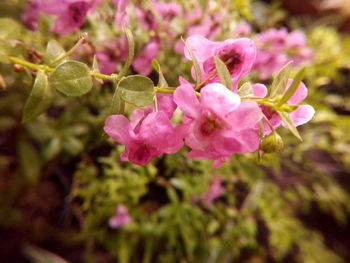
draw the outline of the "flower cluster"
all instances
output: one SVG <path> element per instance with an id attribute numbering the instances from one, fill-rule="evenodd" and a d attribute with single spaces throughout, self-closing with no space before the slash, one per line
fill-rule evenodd
<path id="1" fill-rule="evenodd" d="M 238 92 L 238 81 L 251 71 L 256 57 L 256 47 L 253 41 L 247 38 L 230 39 L 219 42 L 211 41 L 200 35 L 192 35 L 186 41 L 186 45 L 191 52 L 185 51 L 185 58 L 190 59 L 195 58 L 201 72 L 201 85 L 188 82 L 184 78 L 180 78 L 180 86 L 173 90 L 173 94 L 157 94 L 157 107 L 152 106 L 142 109 L 136 109 L 132 114 L 130 121 L 122 115 L 112 115 L 107 118 L 104 128 L 105 132 L 117 142 L 125 145 L 125 150 L 121 157 L 122 161 L 130 161 L 136 164 L 143 165 L 148 163 L 155 157 L 164 153 L 176 153 L 185 143 L 190 149 L 188 157 L 193 158 L 214 160 L 214 167 L 219 167 L 221 163 L 226 162 L 233 154 L 254 152 L 258 150 L 262 137 L 261 133 L 268 134 L 280 125 L 285 125 L 274 108 L 257 102 L 267 96 L 267 87 L 262 84 L 252 84 L 253 99 L 241 98 Z M 296 91 L 283 106 L 288 107 L 289 116 L 296 126 L 307 122 L 312 118 L 314 111 L 310 105 L 296 105 L 307 97 L 307 87 L 301 82 Z M 214 60 L 214 56 L 219 58 L 225 63 L 233 86 L 229 89 L 221 83 Z M 171 120 L 177 106 L 183 114 L 182 123 L 174 125 Z M 285 91 L 289 89 L 292 79 L 286 84 Z"/>
<path id="2" fill-rule="evenodd" d="M 258 48 L 257 51 L 257 56 L 254 65 L 254 69 L 259 73 L 259 77 L 264 80 L 270 77 L 289 61 L 293 60 L 295 66 L 309 62 L 312 57 L 312 51 L 307 47 L 306 38 L 302 31 L 293 31 L 289 33 L 286 28 L 278 29 L 273 28 L 254 36 L 254 40 Z"/>
<path id="3" fill-rule="evenodd" d="M 22 15 L 22 19 L 29 29 L 33 30 L 37 30 L 40 13 L 44 13 L 54 15 L 56 16 L 56 19 L 51 31 L 60 34 L 65 35 L 73 32 L 80 28 L 83 24 L 85 20 L 86 14 L 90 11 L 94 11 L 97 5 L 101 3 L 104 0 L 62 0 L 58 1 L 54 0 L 31 0 L 28 7 Z"/>

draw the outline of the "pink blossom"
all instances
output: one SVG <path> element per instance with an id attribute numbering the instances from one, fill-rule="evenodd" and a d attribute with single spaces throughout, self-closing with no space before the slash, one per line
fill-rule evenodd
<path id="1" fill-rule="evenodd" d="M 255 40 L 258 50 L 254 68 L 259 74 L 261 79 L 267 79 L 285 65 L 289 61 L 293 60 L 295 66 L 300 64 L 309 62 L 312 57 L 312 53 L 311 49 L 307 48 L 306 38 L 303 32 L 299 31 L 288 32 L 286 28 L 278 29 L 272 28 L 255 36 Z"/>
<path id="2" fill-rule="evenodd" d="M 188 21 L 187 30 L 185 35 L 187 39 L 190 35 L 201 35 L 209 39 L 213 39 L 219 33 L 221 28 L 220 26 L 222 21 L 222 17 L 223 17 L 221 13 L 217 13 L 211 16 L 209 12 L 203 12 L 198 4 L 192 11 L 186 12 L 185 16 L 185 20 Z M 175 45 L 175 49 L 177 53 L 182 54 L 184 53 L 184 46 L 181 40 L 178 40 Z"/>
<path id="3" fill-rule="evenodd" d="M 250 35 L 252 31 L 250 24 L 249 24 L 246 22 L 242 22 L 238 24 L 236 28 L 236 34 L 241 37 L 246 37 L 250 36 Z"/>
<path id="4" fill-rule="evenodd" d="M 152 70 L 151 63 L 152 59 L 156 58 L 157 57 L 160 50 L 160 42 L 159 38 L 154 38 L 150 40 L 150 41 L 143 49 L 141 53 L 135 58 L 132 64 L 132 65 L 136 72 L 137 72 L 143 75 L 148 75 L 150 74 Z"/>
<path id="5" fill-rule="evenodd" d="M 113 228 L 118 228 L 123 226 L 127 224 L 131 221 L 131 218 L 128 212 L 128 210 L 126 206 L 121 204 L 116 208 L 115 214 L 114 216 L 110 218 L 109 223 L 110 227 Z"/>
<path id="6" fill-rule="evenodd" d="M 207 206 L 211 204 L 214 200 L 218 198 L 223 194 L 224 190 L 223 186 L 222 185 L 222 179 L 221 177 L 217 177 L 210 180 L 209 184 L 209 188 L 207 192 L 203 194 L 202 198 L 204 202 Z"/>
<path id="7" fill-rule="evenodd" d="M 63 0 L 59 1 L 51 0 L 33 0 L 25 11 L 22 17 L 23 20 L 29 28 L 35 30 L 37 26 L 38 21 L 40 12 L 56 15 L 57 17 L 51 31 L 63 35 L 71 33 L 75 31 L 81 27 L 85 21 L 85 17 L 88 11 L 93 11 L 100 2 L 101 4 L 101 0 Z"/>
<path id="8" fill-rule="evenodd" d="M 124 115 L 112 115 L 107 118 L 104 127 L 104 131 L 117 142 L 125 145 L 125 150 L 121 157 L 121 161 L 130 161 L 139 165 L 146 165 L 155 157 L 164 153 L 168 153 L 169 154 L 177 152 L 183 145 L 183 136 L 179 126 L 175 126 L 169 121 L 174 109 L 173 102 L 169 98 L 170 95 L 164 95 L 158 97 L 158 110 L 156 113 L 153 107 L 148 107 L 144 109 L 138 109 L 133 112 L 131 123 Z"/>
<path id="9" fill-rule="evenodd" d="M 39 16 L 40 12 L 39 5 L 39 1 L 37 0 L 33 0 L 31 1 L 30 1 L 28 6 L 25 10 L 21 17 L 23 21 L 27 28 L 34 31 L 37 30 L 38 26 Z"/>
<path id="10" fill-rule="evenodd" d="M 116 40 L 107 40 L 102 43 L 96 53 L 96 56 L 98 60 L 100 67 L 100 71 L 104 74 L 110 74 L 115 72 L 116 70 L 117 63 L 126 60 L 126 59 L 128 55 L 128 45 L 127 40 L 125 36 L 123 36 Z"/>
<path id="11" fill-rule="evenodd" d="M 118 26 L 122 28 L 128 21 L 127 10 L 126 10 L 128 2 L 128 0 L 113 0 L 114 5 L 118 8 L 117 9 L 115 16 L 115 21 L 117 22 Z"/>
<path id="12" fill-rule="evenodd" d="M 256 125 L 261 119 L 262 115 L 261 111 L 256 103 L 250 101 L 240 102 L 240 97 L 221 84 L 217 83 L 211 83 L 202 88 L 200 99 L 197 98 L 191 85 L 187 84 L 180 85 L 175 91 L 174 96 L 174 101 L 185 115 L 183 124 L 186 128 L 187 132 L 185 142 L 191 149 L 188 156 L 192 158 L 207 159 L 215 159 L 214 166 L 218 167 L 221 163 L 226 161 L 232 154 L 237 153 L 253 152 L 258 148 L 259 142 L 259 134 Z"/>
<path id="13" fill-rule="evenodd" d="M 249 73 L 253 65 L 256 54 L 256 48 L 252 40 L 247 38 L 229 39 L 219 42 L 211 41 L 200 35 L 191 35 L 186 41 L 187 46 L 191 49 L 194 55 L 197 60 L 202 71 L 202 79 L 206 78 L 215 71 L 215 64 L 213 58 L 214 56 L 218 56 L 227 66 L 231 75 L 233 82 L 233 89 L 236 90 L 239 79 Z M 185 50 L 185 57 L 190 60 L 191 58 L 187 50 Z M 216 76 L 210 82 L 216 82 L 219 78 Z"/>
<path id="14" fill-rule="evenodd" d="M 295 126 L 299 126 L 308 122 L 311 120 L 315 113 L 314 108 L 310 105 L 301 105 L 297 107 L 294 111 L 290 112 L 289 115 L 293 121 Z M 263 112 L 270 122 L 274 129 L 278 128 L 280 126 L 286 127 L 286 124 L 282 120 L 278 114 L 269 108 L 265 106 L 261 106 Z M 301 82 L 298 88 L 292 97 L 288 100 L 287 105 L 297 105 L 303 101 L 307 97 L 308 93 L 307 88 L 303 82 Z M 272 133 L 268 125 L 264 122 L 264 130 L 266 134 Z M 286 89 L 289 88 L 293 81 L 293 80 L 289 78 Z"/>

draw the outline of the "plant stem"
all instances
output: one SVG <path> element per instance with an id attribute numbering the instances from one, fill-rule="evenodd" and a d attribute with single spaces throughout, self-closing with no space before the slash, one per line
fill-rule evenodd
<path id="1" fill-rule="evenodd" d="M 174 93 L 176 88 L 172 87 L 166 87 L 168 88 L 155 86 L 154 88 L 155 92 L 160 93 L 167 93 L 172 94 Z M 196 91 L 195 93 L 197 97 L 200 97 L 200 93 Z"/>
<path id="2" fill-rule="evenodd" d="M 118 79 L 118 75 L 113 74 L 111 75 L 106 75 L 101 73 L 91 72 L 90 74 L 92 77 L 106 80 L 115 81 L 116 79 L 117 77 Z"/>
<path id="3" fill-rule="evenodd" d="M 37 70 L 42 70 L 46 72 L 50 72 L 54 71 L 54 69 L 46 65 L 40 65 L 29 62 L 19 58 L 10 56 L 9 58 L 13 63 L 21 65 L 25 67 Z"/>
<path id="4" fill-rule="evenodd" d="M 213 72 L 209 75 L 208 75 L 206 79 L 205 79 L 201 82 L 195 87 L 195 90 L 197 90 L 203 86 L 206 82 L 215 76 L 215 74 L 217 74 L 216 70 Z"/>
<path id="5" fill-rule="evenodd" d="M 85 41 L 87 37 L 87 33 L 83 33 L 79 38 L 78 42 L 68 51 L 64 54 L 60 56 L 48 65 L 51 66 L 56 64 L 65 58 L 69 56 L 74 53 L 79 46 Z"/>
<path id="6" fill-rule="evenodd" d="M 46 65 L 40 65 L 29 62 L 20 58 L 10 56 L 9 58 L 13 63 L 18 64 L 22 66 L 36 70 L 42 70 L 46 72 L 53 72 L 54 70 L 55 69 Z M 101 74 L 101 73 L 92 72 L 90 73 L 91 77 L 98 78 L 111 81 L 116 81 L 114 80 L 118 79 L 118 75 L 114 74 L 110 75 Z"/>

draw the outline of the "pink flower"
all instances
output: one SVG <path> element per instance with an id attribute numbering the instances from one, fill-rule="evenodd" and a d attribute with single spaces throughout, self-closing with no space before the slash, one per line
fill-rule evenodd
<path id="1" fill-rule="evenodd" d="M 138 109 L 133 112 L 131 123 L 124 115 L 112 115 L 107 118 L 104 127 L 104 131 L 117 142 L 125 145 L 125 150 L 121 157 L 121 161 L 130 161 L 139 165 L 146 165 L 155 157 L 164 153 L 168 153 L 169 154 L 177 152 L 183 145 L 183 134 L 180 129 L 180 126 L 175 126 L 169 121 L 174 111 L 173 101 L 169 100 L 169 95 L 158 96 L 158 110 L 156 113 L 153 107 L 149 107 L 145 109 Z"/>
<path id="2" fill-rule="evenodd" d="M 100 71 L 104 74 L 110 74 L 115 72 L 116 71 L 117 63 L 126 60 L 126 59 L 128 55 L 128 45 L 127 40 L 125 36 L 123 36 L 116 40 L 107 40 L 102 43 L 96 53 L 96 56 L 99 62 L 100 67 Z"/>
<path id="3" fill-rule="evenodd" d="M 252 30 L 250 24 L 249 24 L 246 22 L 242 22 L 238 24 L 236 28 L 236 34 L 241 37 L 248 37 L 251 33 Z"/>
<path id="4" fill-rule="evenodd" d="M 301 105 L 297 107 L 294 111 L 290 112 L 289 115 L 293 121 L 295 126 L 299 126 L 308 122 L 311 120 L 315 113 L 314 108 L 310 105 Z M 303 82 L 301 82 L 297 90 L 292 97 L 288 100 L 287 105 L 297 105 L 303 101 L 307 97 L 308 93 L 307 88 Z M 282 120 L 278 114 L 265 106 L 261 106 L 263 112 L 268 119 L 272 125 L 274 129 L 278 128 L 280 126 L 286 127 L 286 124 Z M 268 125 L 264 122 L 264 129 L 266 135 L 272 132 Z M 289 88 L 293 81 L 293 80 L 289 78 L 286 89 Z"/>
<path id="5" fill-rule="evenodd" d="M 272 28 L 255 36 L 255 40 L 258 50 L 254 68 L 259 74 L 261 79 L 267 79 L 285 65 L 289 61 L 293 60 L 295 66 L 300 64 L 309 62 L 312 57 L 312 53 L 311 49 L 307 48 L 306 38 L 303 32 L 299 31 L 288 32 L 286 28 L 278 29 Z"/>
<path id="6" fill-rule="evenodd" d="M 209 187 L 208 191 L 204 194 L 203 194 L 202 198 L 204 202 L 207 206 L 211 204 L 214 200 L 220 197 L 224 191 L 224 189 L 222 185 L 222 178 L 220 177 L 215 177 L 217 178 L 213 178 L 209 183 Z"/>
<path id="7" fill-rule="evenodd" d="M 37 26 L 38 21 L 40 12 L 56 15 L 57 17 L 51 31 L 63 35 L 71 33 L 75 31 L 81 27 L 85 21 L 85 17 L 88 11 L 93 11 L 97 5 L 102 1 L 100 0 L 63 0 L 59 1 L 53 0 L 33 0 L 22 16 L 22 18 L 26 24 L 30 29 L 35 30 Z"/>
<path id="8" fill-rule="evenodd" d="M 226 161 L 232 154 L 237 153 L 253 152 L 258 148 L 259 142 L 259 133 L 256 125 L 263 117 L 258 105 L 254 102 L 240 102 L 240 97 L 221 84 L 217 83 L 211 83 L 202 88 L 200 99 L 197 98 L 191 85 L 187 84 L 180 85 L 175 91 L 174 96 L 174 101 L 185 115 L 183 124 L 187 132 L 185 142 L 192 149 L 188 156 L 192 158 L 207 159 L 215 159 L 214 166 L 218 167 L 221 163 Z"/>
<path id="9" fill-rule="evenodd" d="M 115 21 L 117 22 L 118 26 L 122 28 L 128 21 L 127 10 L 126 10 L 128 2 L 128 0 L 113 0 L 114 5 L 117 7 L 117 11 L 115 15 Z"/>
<path id="10" fill-rule="evenodd" d="M 116 208 L 115 214 L 114 216 L 110 218 L 109 223 L 110 227 L 113 228 L 118 228 L 123 226 L 127 224 L 131 221 L 131 218 L 128 212 L 128 210 L 126 206 L 121 204 Z"/>
<path id="11" fill-rule="evenodd" d="M 219 42 L 211 41 L 200 35 L 192 35 L 186 40 L 187 46 L 191 49 L 201 68 L 202 72 L 202 79 L 204 79 L 215 71 L 215 64 L 213 58 L 214 56 L 218 56 L 227 66 L 231 75 L 233 82 L 233 89 L 236 90 L 239 79 L 249 73 L 253 65 L 256 54 L 256 48 L 252 40 L 247 38 L 229 39 Z M 185 50 L 185 57 L 190 60 L 191 58 L 187 50 Z M 210 82 L 217 82 L 218 77 L 216 76 Z"/>
<path id="12" fill-rule="evenodd" d="M 40 12 L 39 5 L 39 1 L 35 0 L 31 1 L 30 1 L 28 6 L 25 10 L 21 17 L 23 21 L 27 28 L 34 31 L 37 30 L 38 26 L 39 16 Z"/>
<path id="13" fill-rule="evenodd" d="M 143 49 L 141 53 L 135 58 L 132 64 L 133 67 L 135 71 L 143 75 L 148 75 L 150 74 L 152 70 L 151 63 L 152 59 L 156 58 L 157 57 L 160 50 L 160 40 L 157 38 L 153 38 Z"/>

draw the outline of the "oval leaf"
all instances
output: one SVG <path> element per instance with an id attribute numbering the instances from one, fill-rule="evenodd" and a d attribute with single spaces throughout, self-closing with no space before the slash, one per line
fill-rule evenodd
<path id="1" fill-rule="evenodd" d="M 55 39 L 53 39 L 48 42 L 46 50 L 46 59 L 45 59 L 48 63 L 52 63 L 54 61 L 59 57 L 63 56 L 66 53 L 64 49 L 61 45 L 62 44 L 58 43 Z M 66 61 L 66 59 L 62 61 Z"/>
<path id="2" fill-rule="evenodd" d="M 50 85 L 64 94 L 68 96 L 80 96 L 89 92 L 93 85 L 92 79 L 90 75 L 90 71 L 86 64 L 80 62 L 74 61 L 69 61 L 61 64 L 54 70 L 49 80 Z"/>
<path id="3" fill-rule="evenodd" d="M 22 119 L 22 123 L 33 119 L 48 109 L 51 105 L 53 100 L 53 94 L 51 89 L 48 83 L 47 77 L 43 71 L 38 71 L 32 90 L 30 95 L 25 105 Z"/>
<path id="4" fill-rule="evenodd" d="M 121 95 L 122 99 L 129 103 L 139 107 L 147 106 L 153 103 L 154 91 L 154 85 L 151 79 L 140 75 L 133 75 L 125 78 L 119 82 L 118 89 L 120 95 Z"/>

